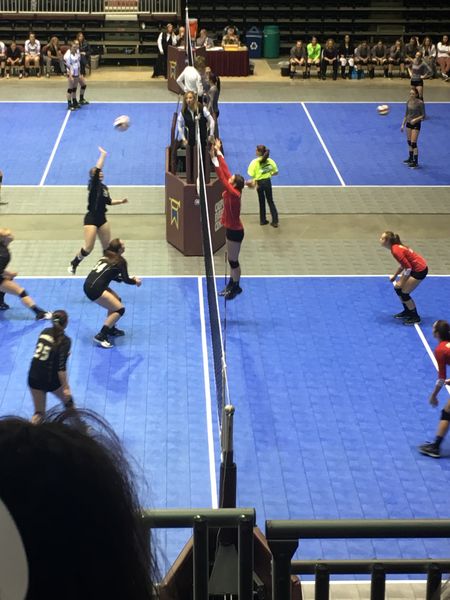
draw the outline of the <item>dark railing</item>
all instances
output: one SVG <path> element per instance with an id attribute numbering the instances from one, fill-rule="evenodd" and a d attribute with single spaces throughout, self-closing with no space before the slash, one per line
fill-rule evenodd
<path id="1" fill-rule="evenodd" d="M 153 510 L 143 511 L 142 522 L 146 531 L 156 528 L 193 528 L 193 600 L 207 600 L 210 571 L 209 542 L 208 529 L 237 528 L 238 570 L 238 588 L 239 600 L 253 600 L 253 529 L 255 525 L 255 509 L 237 508 L 235 509 L 201 509 L 179 510 Z"/>
<path id="2" fill-rule="evenodd" d="M 26 13 L 67 13 L 86 14 L 131 13 L 170 14 L 181 15 L 181 0 L 0 0 L 0 12 L 5 13 L 9 12 Z"/>
<path id="3" fill-rule="evenodd" d="M 417 560 L 390 560 L 292 561 L 293 556 L 298 547 L 299 539 L 397 538 L 450 538 L 450 520 L 373 520 L 291 521 L 266 521 L 266 536 L 272 555 L 272 600 L 289 600 L 291 596 L 290 580 L 291 574 L 315 574 L 315 600 L 329 600 L 329 582 L 330 574 L 371 574 L 371 600 L 384 600 L 386 578 L 387 574 L 427 573 L 426 600 L 438 600 L 441 586 L 442 574 L 450 571 L 450 560 L 435 560 L 431 559 Z"/>

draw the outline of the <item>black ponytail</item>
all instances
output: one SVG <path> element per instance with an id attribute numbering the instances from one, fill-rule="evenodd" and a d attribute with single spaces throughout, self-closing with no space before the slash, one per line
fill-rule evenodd
<path id="1" fill-rule="evenodd" d="M 108 264 L 116 266 L 126 264 L 126 260 L 121 256 L 119 252 L 122 247 L 122 241 L 118 238 L 114 238 L 116 239 L 111 240 L 108 246 L 104 252 L 104 256 L 108 259 Z"/>
<path id="2" fill-rule="evenodd" d="M 260 155 L 260 160 L 261 164 L 265 163 L 269 157 L 270 155 L 270 150 L 264 145 L 258 145 L 257 147 L 257 151 Z"/>
<path id="3" fill-rule="evenodd" d="M 64 331 L 68 321 L 68 314 L 63 310 L 58 310 L 53 312 L 52 316 L 52 320 L 53 330 L 52 334 L 54 341 L 53 346 L 58 347 L 61 343 L 64 336 Z"/>

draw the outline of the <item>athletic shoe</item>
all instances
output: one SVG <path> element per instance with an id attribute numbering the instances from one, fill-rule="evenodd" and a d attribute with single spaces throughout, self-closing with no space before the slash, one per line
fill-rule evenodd
<path id="1" fill-rule="evenodd" d="M 415 169 L 419 168 L 419 166 L 417 162 L 412 162 L 408 164 L 409 168 Z"/>
<path id="2" fill-rule="evenodd" d="M 125 335 L 125 331 L 118 328 L 114 326 L 114 327 L 110 329 L 110 335 L 114 337 L 121 337 Z"/>
<path id="3" fill-rule="evenodd" d="M 447 81 L 449 80 L 449 76 L 447 74 L 443 73 L 441 75 L 444 80 Z"/>
<path id="4" fill-rule="evenodd" d="M 68 273 L 72 275 L 75 275 L 76 273 L 77 266 L 72 263 L 74 262 L 71 262 L 69 267 L 67 269 Z"/>
<path id="5" fill-rule="evenodd" d="M 408 159 L 403 160 L 403 163 L 409 166 L 413 161 L 411 158 L 406 158 Z"/>
<path id="6" fill-rule="evenodd" d="M 412 316 L 411 316 L 404 318 L 403 323 L 405 325 L 412 325 L 417 324 L 421 322 L 421 320 L 420 316 L 416 315 Z"/>
<path id="7" fill-rule="evenodd" d="M 278 228 L 279 225 L 278 222 L 272 222 L 270 223 L 272 227 L 277 228 Z"/>
<path id="8" fill-rule="evenodd" d="M 229 281 L 226 287 L 217 294 L 222 297 L 226 296 L 226 294 L 230 292 L 233 286 L 233 282 L 231 281 Z"/>
<path id="9" fill-rule="evenodd" d="M 88 101 L 83 98 L 84 99 L 80 99 L 79 104 L 82 105 L 88 105 L 89 103 Z"/>
<path id="10" fill-rule="evenodd" d="M 76 100 L 72 102 L 72 106 L 75 110 L 80 108 L 80 104 Z"/>
<path id="11" fill-rule="evenodd" d="M 22 79 L 23 77 L 23 73 L 19 73 L 19 79 Z"/>
<path id="12" fill-rule="evenodd" d="M 429 443 L 427 444 L 421 445 L 418 449 L 421 454 L 435 458 L 440 458 L 440 450 L 438 446 L 434 443 Z"/>
<path id="13" fill-rule="evenodd" d="M 109 341 L 107 337 L 99 333 L 93 339 L 96 344 L 104 348 L 112 348 L 113 344 Z"/>
<path id="14" fill-rule="evenodd" d="M 260 224 L 261 226 L 269 224 L 269 221 L 267 220 L 263 220 L 265 221 L 261 221 Z"/>
<path id="15" fill-rule="evenodd" d="M 68 108 L 69 111 L 75 111 L 76 109 L 76 107 L 72 105 L 69 105 Z"/>
<path id="16" fill-rule="evenodd" d="M 51 320 L 52 318 L 52 313 L 47 311 L 39 310 L 36 314 L 35 320 Z"/>
<path id="17" fill-rule="evenodd" d="M 0 305 L 0 311 L 4 311 L 9 309 L 10 307 L 9 305 L 4 302 L 1 302 Z"/>
<path id="18" fill-rule="evenodd" d="M 406 310 L 404 310 L 401 312 L 393 315 L 393 318 L 398 319 L 404 319 L 408 317 L 410 313 Z"/>
<path id="19" fill-rule="evenodd" d="M 225 300 L 231 300 L 233 299 L 243 291 L 242 288 L 238 285 L 233 285 L 233 287 L 224 294 Z"/>

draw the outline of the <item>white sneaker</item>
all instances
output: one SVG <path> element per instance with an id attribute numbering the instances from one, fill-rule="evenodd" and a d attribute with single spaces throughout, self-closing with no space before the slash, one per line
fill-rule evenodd
<path id="1" fill-rule="evenodd" d="M 113 344 L 106 338 L 97 334 L 93 339 L 96 344 L 104 348 L 108 349 L 113 347 Z"/>

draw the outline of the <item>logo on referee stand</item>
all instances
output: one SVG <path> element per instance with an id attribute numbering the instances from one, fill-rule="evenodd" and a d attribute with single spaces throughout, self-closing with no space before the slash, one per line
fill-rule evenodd
<path id="1" fill-rule="evenodd" d="M 179 229 L 179 210 L 181 205 L 181 201 L 179 201 L 173 198 L 169 198 L 170 202 L 171 212 L 171 219 L 170 223 L 171 225 L 175 224 L 176 228 Z"/>

